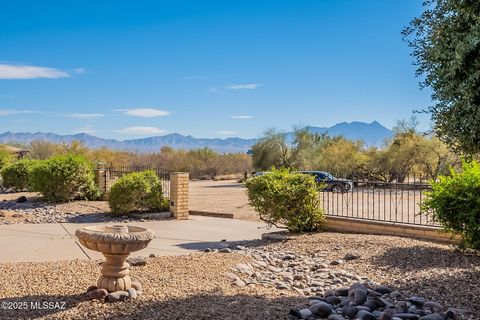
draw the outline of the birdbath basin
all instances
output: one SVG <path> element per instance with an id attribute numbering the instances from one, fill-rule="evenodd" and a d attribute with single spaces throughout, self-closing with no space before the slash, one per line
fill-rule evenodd
<path id="1" fill-rule="evenodd" d="M 139 250 L 144 249 L 155 236 L 153 231 L 143 227 L 120 225 L 104 225 L 100 226 L 90 226 L 82 228 L 76 230 L 76 235 L 82 245 L 91 250 L 98 251 L 105 255 L 106 260 L 102 265 L 101 275 L 97 282 L 97 287 L 105 289 L 109 292 L 122 291 L 128 290 L 131 286 L 131 280 L 129 276 L 129 265 L 126 260 L 130 253 Z"/>

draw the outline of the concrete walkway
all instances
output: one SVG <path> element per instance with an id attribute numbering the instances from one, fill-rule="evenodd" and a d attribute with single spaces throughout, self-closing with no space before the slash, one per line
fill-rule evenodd
<path id="1" fill-rule="evenodd" d="M 274 229 L 266 229 L 265 223 L 238 220 L 195 216 L 191 216 L 189 220 L 171 220 L 144 222 L 136 222 L 130 224 L 150 228 L 156 233 L 156 237 L 146 249 L 132 254 L 146 256 L 153 252 L 159 255 L 179 255 L 202 251 L 206 248 L 216 248 L 221 240 L 236 241 L 260 239 L 262 233 L 276 230 Z M 0 226 L 0 262 L 26 262 L 51 261 L 77 259 L 102 259 L 103 257 L 100 253 L 86 249 L 79 244 L 75 234 L 75 229 L 88 225 L 82 224 L 61 223 L 63 224 L 26 224 L 4 225 Z"/>

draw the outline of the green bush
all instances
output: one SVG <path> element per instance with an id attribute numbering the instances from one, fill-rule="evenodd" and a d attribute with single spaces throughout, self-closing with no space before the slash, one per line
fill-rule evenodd
<path id="1" fill-rule="evenodd" d="M 21 160 L 10 164 L 3 168 L 1 173 L 3 182 L 3 186 L 8 189 L 12 189 L 16 191 L 30 190 L 30 179 L 31 173 L 35 165 L 39 165 L 39 162 L 34 160 Z"/>
<path id="2" fill-rule="evenodd" d="M 462 237 L 464 245 L 480 250 L 480 163 L 473 161 L 470 162 L 463 162 L 462 170 L 458 172 L 452 169 L 449 176 L 441 176 L 438 182 L 432 182 L 432 190 L 427 192 L 427 196 L 422 206 L 422 212 L 431 216 L 433 220 L 439 223 L 448 231 L 458 232 Z"/>
<path id="3" fill-rule="evenodd" d="M 0 146 L 0 170 L 9 164 L 14 160 L 14 158 L 13 154 L 6 149 L 6 147 L 2 146 Z"/>
<path id="4" fill-rule="evenodd" d="M 246 184 L 249 201 L 250 203 L 260 215 L 260 218 L 269 224 L 277 226 L 284 225 L 290 232 L 305 232 L 319 230 L 325 219 L 323 211 L 320 204 L 319 191 L 320 186 L 316 183 L 313 176 L 291 172 L 285 169 L 274 169 L 269 173 L 248 179 Z"/>
<path id="5" fill-rule="evenodd" d="M 161 211 L 165 210 L 166 200 L 163 196 L 162 186 L 159 179 L 154 171 L 148 170 L 141 172 L 136 172 L 125 175 L 116 181 L 111 187 L 109 195 L 109 205 L 112 213 L 120 215 L 138 211 Z"/>
<path id="6" fill-rule="evenodd" d="M 30 183 L 32 190 L 42 193 L 47 201 L 56 202 L 64 202 L 77 199 L 84 199 L 93 200 L 99 198 L 99 191 L 95 183 L 94 178 L 93 165 L 83 157 L 78 155 L 67 155 L 54 157 L 43 161 L 33 167 L 31 174 Z"/>

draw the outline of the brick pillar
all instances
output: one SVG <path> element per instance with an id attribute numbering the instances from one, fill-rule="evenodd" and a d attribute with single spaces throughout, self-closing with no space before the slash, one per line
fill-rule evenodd
<path id="1" fill-rule="evenodd" d="M 189 207 L 188 203 L 189 199 L 189 173 L 181 172 L 174 172 L 170 174 L 170 210 L 173 214 L 174 218 L 182 220 L 186 220 L 189 219 Z"/>
<path id="2" fill-rule="evenodd" d="M 96 170 L 95 171 L 95 181 L 102 195 L 102 199 L 104 200 L 108 200 L 108 195 L 111 185 L 110 178 L 110 174 L 109 170 L 103 169 L 98 169 Z"/>

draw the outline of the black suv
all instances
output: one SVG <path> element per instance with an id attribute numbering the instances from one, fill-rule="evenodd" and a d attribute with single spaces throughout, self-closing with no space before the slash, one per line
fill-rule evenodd
<path id="1" fill-rule="evenodd" d="M 344 179 L 340 179 L 335 177 L 329 173 L 321 171 L 300 171 L 300 173 L 307 174 L 314 176 L 317 183 L 322 183 L 327 184 L 323 191 L 340 192 L 348 192 L 352 190 L 353 186 L 352 181 Z"/>

